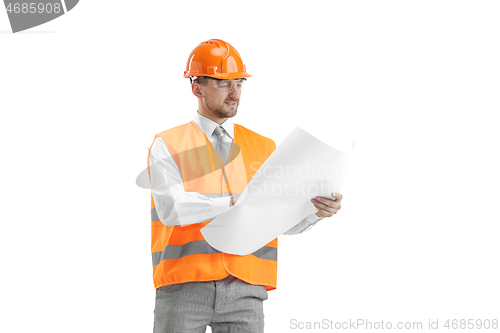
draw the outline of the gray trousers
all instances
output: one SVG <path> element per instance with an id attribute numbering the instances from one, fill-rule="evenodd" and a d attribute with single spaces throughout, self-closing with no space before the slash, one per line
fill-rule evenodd
<path id="1" fill-rule="evenodd" d="M 263 301 L 267 299 L 268 295 L 264 286 L 252 285 L 230 275 L 222 280 L 202 282 L 190 282 L 165 286 L 157 289 L 154 314 L 154 333 L 205 333 L 207 325 L 211 326 L 212 333 L 264 333 L 264 325 Z"/>

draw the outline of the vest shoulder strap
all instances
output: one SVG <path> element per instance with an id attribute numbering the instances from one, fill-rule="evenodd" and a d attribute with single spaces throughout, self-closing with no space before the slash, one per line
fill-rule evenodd
<path id="1" fill-rule="evenodd" d="M 161 137 L 165 140 L 166 139 L 173 144 L 178 144 L 185 138 L 185 134 L 188 130 L 190 123 L 186 123 L 169 129 L 162 132 L 156 135 Z"/>
<path id="2" fill-rule="evenodd" d="M 250 142 L 252 141 L 261 148 L 267 149 L 269 152 L 269 154 L 273 152 L 275 150 L 276 146 L 275 142 L 271 139 L 246 128 L 246 127 L 243 126 L 238 124 L 234 124 L 235 128 L 235 133 L 238 132 L 238 134 L 242 136 L 245 139 Z"/>

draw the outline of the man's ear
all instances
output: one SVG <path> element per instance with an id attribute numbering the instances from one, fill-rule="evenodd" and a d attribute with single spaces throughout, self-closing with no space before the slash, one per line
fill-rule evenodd
<path id="1" fill-rule="evenodd" d="M 201 83 L 195 82 L 191 84 L 193 94 L 198 98 L 202 98 L 203 96 L 203 94 L 201 90 L 202 89 L 200 84 Z"/>

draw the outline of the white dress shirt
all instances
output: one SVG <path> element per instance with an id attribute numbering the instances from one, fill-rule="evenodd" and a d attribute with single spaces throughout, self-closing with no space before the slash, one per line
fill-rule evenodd
<path id="1" fill-rule="evenodd" d="M 230 197 L 223 197 L 211 198 L 196 192 L 184 192 L 184 188 L 179 168 L 175 163 L 166 145 L 161 137 L 157 137 L 154 141 L 150 151 L 150 170 L 152 194 L 158 216 L 161 222 L 167 226 L 184 225 L 209 221 L 230 208 Z M 218 137 L 212 134 L 218 124 L 196 112 L 196 114 L 193 120 L 196 124 L 205 134 L 214 146 Z M 321 219 L 315 214 L 311 214 L 305 218 L 299 223 L 283 234 L 290 235 L 301 233 L 311 229 L 314 224 Z M 224 139 L 226 144 L 232 143 L 234 135 L 234 124 L 232 118 L 228 118 L 225 122 L 221 124 L 226 132 Z"/>

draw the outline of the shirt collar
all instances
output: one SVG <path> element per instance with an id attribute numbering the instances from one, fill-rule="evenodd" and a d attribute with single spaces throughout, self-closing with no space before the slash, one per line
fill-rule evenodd
<path id="1" fill-rule="evenodd" d="M 193 120 L 209 139 L 210 139 L 214 129 L 220 125 L 196 112 L 195 116 Z M 234 133 L 234 123 L 232 118 L 227 118 L 221 125 L 224 129 L 229 135 L 231 139 L 233 139 Z"/>

